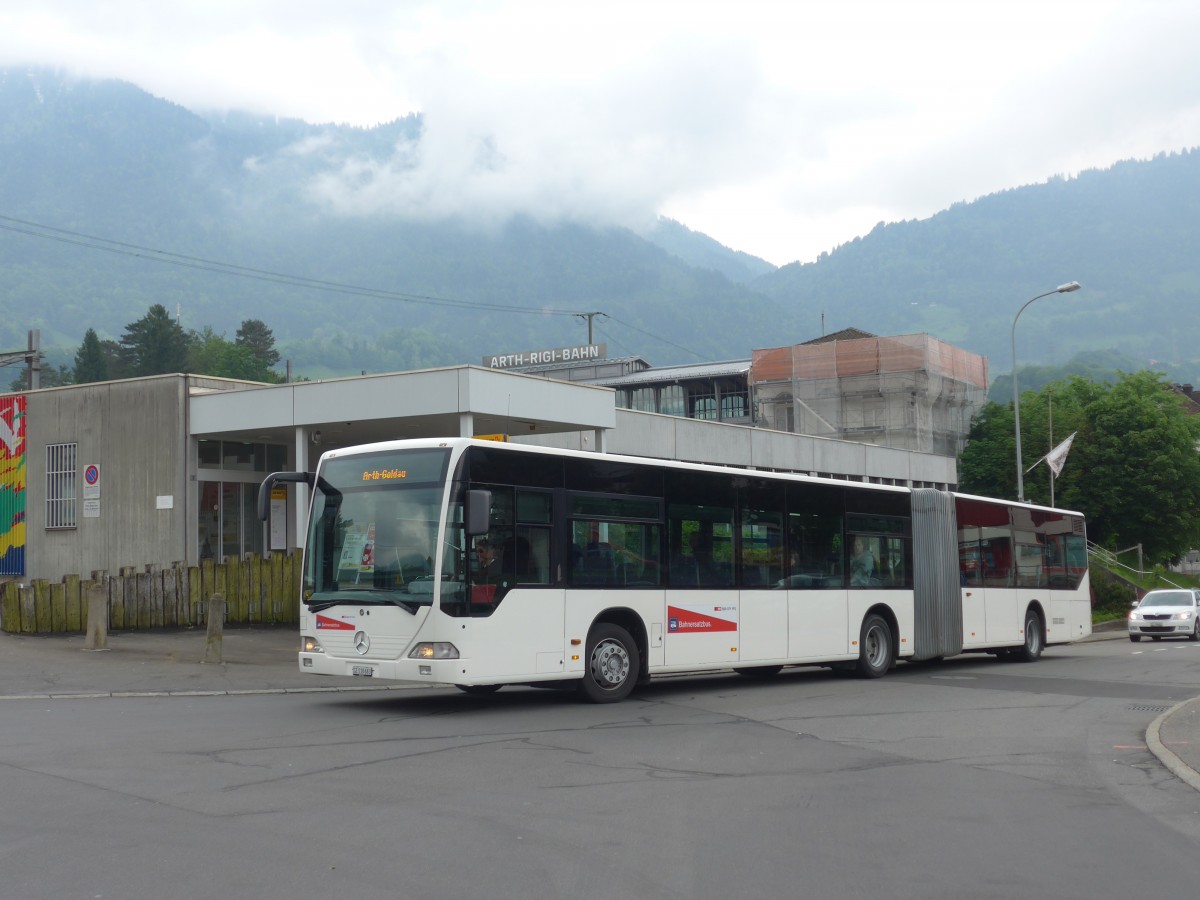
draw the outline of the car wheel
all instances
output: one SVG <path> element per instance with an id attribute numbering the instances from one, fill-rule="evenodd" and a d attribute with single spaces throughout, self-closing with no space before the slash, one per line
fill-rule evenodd
<path id="1" fill-rule="evenodd" d="M 1141 636 L 1139 635 L 1130 634 L 1128 639 L 1132 642 L 1138 642 L 1141 640 Z"/>
<path id="2" fill-rule="evenodd" d="M 1200 619 L 1197 619 L 1194 623 L 1193 630 L 1189 636 L 1189 640 L 1195 642 L 1200 640 Z"/>

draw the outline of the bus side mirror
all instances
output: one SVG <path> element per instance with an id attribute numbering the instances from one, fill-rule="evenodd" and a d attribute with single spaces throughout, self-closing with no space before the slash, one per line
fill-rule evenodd
<path id="1" fill-rule="evenodd" d="M 492 493 L 487 490 L 474 489 L 467 491 L 465 507 L 465 519 L 467 536 L 476 536 L 489 532 L 492 500 Z"/>

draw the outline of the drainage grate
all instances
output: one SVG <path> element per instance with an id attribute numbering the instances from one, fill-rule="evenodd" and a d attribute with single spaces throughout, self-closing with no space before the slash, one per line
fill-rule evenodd
<path id="1" fill-rule="evenodd" d="M 1154 712 L 1165 712 L 1171 707 L 1165 706 L 1134 705 L 1127 708 L 1131 711 Z"/>

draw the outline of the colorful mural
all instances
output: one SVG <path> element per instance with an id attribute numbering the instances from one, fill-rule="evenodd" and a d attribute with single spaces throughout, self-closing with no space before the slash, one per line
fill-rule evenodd
<path id="1" fill-rule="evenodd" d="M 26 398 L 23 394 L 0 398 L 0 575 L 24 575 L 26 507 L 26 439 L 25 420 Z"/>

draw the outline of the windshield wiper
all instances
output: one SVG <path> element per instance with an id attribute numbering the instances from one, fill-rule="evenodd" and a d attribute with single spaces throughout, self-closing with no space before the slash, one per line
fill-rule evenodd
<path id="1" fill-rule="evenodd" d="M 342 594 L 362 594 L 381 595 L 370 597 L 366 602 L 377 604 L 388 604 L 401 607 L 414 616 L 421 605 L 397 596 L 391 591 L 375 588 L 344 588 L 338 592 Z M 310 612 L 319 612 L 343 604 L 364 602 L 364 598 L 342 596 L 330 600 L 310 603 L 308 608 Z"/>

